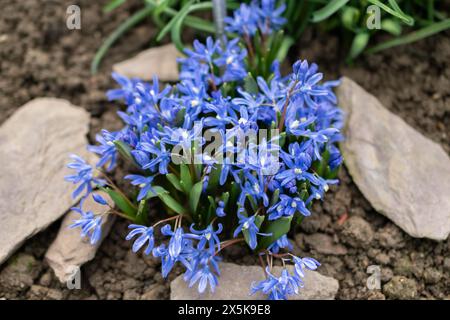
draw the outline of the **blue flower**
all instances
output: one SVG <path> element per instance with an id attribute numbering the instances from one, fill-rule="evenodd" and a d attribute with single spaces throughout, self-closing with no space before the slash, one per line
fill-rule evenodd
<path id="1" fill-rule="evenodd" d="M 293 248 L 293 246 L 288 239 L 286 234 L 282 236 L 270 245 L 267 249 L 271 252 L 277 254 L 282 248 L 290 250 L 294 249 Z"/>
<path id="2" fill-rule="evenodd" d="M 239 8 L 235 10 L 232 17 L 225 17 L 224 21 L 226 25 L 224 29 L 228 32 L 237 33 L 241 35 L 247 36 L 251 36 L 255 34 L 257 30 L 258 24 L 258 11 L 254 3 L 249 6 L 246 4 L 241 4 Z"/>
<path id="3" fill-rule="evenodd" d="M 138 81 L 128 79 L 128 78 L 120 75 L 120 74 L 113 72 L 112 75 L 113 79 L 122 87 L 119 89 L 113 89 L 108 91 L 106 95 L 107 95 L 108 100 L 116 100 L 123 99 L 128 102 L 132 102 L 135 91 L 135 85 Z"/>
<path id="4" fill-rule="evenodd" d="M 208 244 L 208 249 L 212 255 L 216 252 L 220 250 L 220 240 L 217 235 L 221 233 L 223 229 L 222 224 L 218 223 L 218 228 L 215 232 L 212 225 L 209 225 L 206 229 L 202 230 L 196 230 L 193 228 L 194 224 L 191 225 L 190 230 L 193 235 L 198 235 L 197 240 L 199 240 L 197 245 L 197 249 L 202 250 L 206 248 L 206 244 Z"/>
<path id="5" fill-rule="evenodd" d="M 216 275 L 211 271 L 210 267 L 206 265 L 201 268 L 194 273 L 190 279 L 189 286 L 190 287 L 192 287 L 197 281 L 199 282 L 198 291 L 201 294 L 206 290 L 208 283 L 210 287 L 210 291 L 213 293 L 215 290 L 215 288 L 218 284 L 218 280 Z"/>
<path id="6" fill-rule="evenodd" d="M 298 211 L 304 216 L 309 216 L 311 213 L 306 207 L 304 202 L 298 197 L 292 197 L 282 194 L 280 196 L 280 201 L 269 209 L 266 213 L 270 213 L 269 220 L 275 220 L 281 217 L 288 217 L 294 215 Z"/>
<path id="7" fill-rule="evenodd" d="M 170 255 L 168 250 L 165 244 L 161 244 L 160 246 L 154 248 L 152 252 L 154 257 L 160 258 L 161 260 L 162 267 L 161 268 L 162 275 L 165 279 L 172 269 L 176 261 L 176 259 Z"/>
<path id="8" fill-rule="evenodd" d="M 241 188 L 241 193 L 238 200 L 239 205 L 243 206 L 247 197 L 249 196 L 255 200 L 255 201 L 262 200 L 265 208 L 269 205 L 269 199 L 267 193 L 265 189 L 267 181 L 265 180 L 263 175 L 259 175 L 256 177 L 250 174 L 246 174 L 246 180 L 244 184 Z"/>
<path id="9" fill-rule="evenodd" d="M 249 239 L 249 243 L 248 243 L 251 249 L 255 249 L 257 245 L 257 235 L 266 236 L 270 236 L 270 234 L 260 233 L 259 232 L 259 228 L 255 223 L 255 219 L 256 215 L 253 215 L 249 217 L 244 217 L 246 216 L 239 214 L 241 213 L 237 213 L 239 219 L 239 223 L 237 228 L 236 228 L 234 232 L 233 237 L 236 238 L 239 233 L 245 231 L 249 232 L 248 233 Z"/>
<path id="10" fill-rule="evenodd" d="M 94 200 L 96 202 L 102 205 L 109 206 L 108 202 L 99 194 L 95 193 L 94 193 L 93 192 L 92 197 Z"/>
<path id="11" fill-rule="evenodd" d="M 157 171 L 161 174 L 168 174 L 168 166 L 171 160 L 171 151 L 167 150 L 163 142 L 159 142 L 159 145 L 157 146 L 153 144 L 143 142 L 137 147 L 138 151 L 143 151 L 154 155 L 156 157 L 151 159 L 149 157 L 148 161 L 139 161 L 143 169 L 149 169 L 153 171 Z M 154 169 L 158 164 L 158 170 Z M 133 151 L 132 153 L 134 156 L 135 154 Z"/>
<path id="12" fill-rule="evenodd" d="M 132 247 L 132 251 L 135 253 L 141 249 L 147 243 L 146 248 L 144 252 L 147 256 L 152 252 L 154 245 L 155 241 L 154 240 L 153 227 L 148 227 L 134 224 L 130 224 L 128 228 L 132 229 L 126 238 L 127 241 L 130 240 L 137 235 L 140 235 L 135 241 Z"/>
<path id="13" fill-rule="evenodd" d="M 307 180 L 314 184 L 319 185 L 319 180 L 314 174 L 307 172 L 312 164 L 312 160 L 310 156 L 306 153 L 302 151 L 298 143 L 294 143 L 289 146 L 290 153 L 288 154 L 283 151 L 281 153 L 281 157 L 284 161 L 284 163 L 287 167 L 275 176 L 281 182 L 281 186 L 286 186 L 288 183 L 296 180 L 299 181 Z"/>
<path id="14" fill-rule="evenodd" d="M 69 168 L 75 170 L 76 174 L 72 175 L 65 176 L 65 180 L 74 184 L 80 184 L 72 194 L 72 198 L 76 198 L 86 189 L 86 195 L 92 192 L 93 188 L 98 186 L 102 186 L 106 184 L 105 180 L 98 178 L 94 176 L 93 169 L 85 160 L 80 157 L 76 155 L 72 155 L 69 157 L 75 161 L 70 163 L 66 166 Z"/>
<path id="15" fill-rule="evenodd" d="M 339 149 L 335 146 L 334 145 L 330 145 L 329 152 L 330 154 L 328 163 L 330 167 L 331 170 L 333 170 L 337 168 L 342 164 L 343 160 L 343 158 L 341 154 Z"/>
<path id="16" fill-rule="evenodd" d="M 296 256 L 293 256 L 294 268 L 294 272 L 298 279 L 306 277 L 305 276 L 304 269 L 315 270 L 321 265 L 318 261 L 312 258 L 307 257 L 303 258 L 300 258 Z"/>
<path id="17" fill-rule="evenodd" d="M 79 207 L 72 208 L 72 210 L 79 213 L 81 217 L 73 221 L 69 228 L 81 228 L 81 237 L 89 236 L 91 245 L 95 244 L 101 239 L 102 231 L 102 225 L 103 221 L 101 215 L 96 215 L 91 211 L 84 212 L 82 209 L 83 200 L 82 200 Z"/>
<path id="18" fill-rule="evenodd" d="M 184 275 L 184 280 L 188 282 L 190 288 L 198 282 L 199 283 L 198 288 L 199 293 L 202 294 L 206 289 L 209 284 L 210 292 L 214 292 L 216 287 L 218 283 L 217 275 L 220 275 L 220 271 L 218 265 L 220 258 L 213 253 L 209 250 L 203 249 L 197 249 L 192 253 L 190 257 L 191 261 L 190 268 L 187 269 Z"/>
<path id="19" fill-rule="evenodd" d="M 329 94 L 329 90 L 321 87 L 318 84 L 321 80 L 323 78 L 323 74 L 317 72 L 318 68 L 313 62 L 310 67 L 306 60 L 300 60 L 293 64 L 293 72 L 291 75 L 291 81 L 293 81 L 293 92 L 291 100 L 298 104 L 298 99 L 306 103 L 309 107 L 316 108 L 317 104 L 313 99 L 313 97 L 323 96 L 327 96 Z"/>
<path id="20" fill-rule="evenodd" d="M 213 56 L 216 54 L 219 47 L 219 41 L 215 41 L 209 36 L 206 40 L 206 45 L 197 40 L 194 40 L 193 45 L 194 50 L 186 49 L 184 51 L 187 56 L 209 64 L 213 63 Z"/>
<path id="21" fill-rule="evenodd" d="M 152 187 L 152 183 L 155 176 L 151 176 L 147 177 L 139 175 L 132 174 L 124 177 L 126 179 L 127 179 L 131 180 L 131 184 L 134 185 L 139 186 L 141 189 L 137 198 L 138 201 L 140 201 L 146 197 L 150 191 L 154 193 L 156 193 Z"/>
<path id="22" fill-rule="evenodd" d="M 193 246 L 192 239 L 196 239 L 198 235 L 186 234 L 181 227 L 172 232 L 170 225 L 166 225 L 161 228 L 161 233 L 166 236 L 171 236 L 167 247 L 163 244 L 153 249 L 153 256 L 161 258 L 162 266 L 162 273 L 163 277 L 167 277 L 168 274 L 172 269 L 176 262 L 181 262 L 187 269 L 192 270 L 192 260 L 197 254 L 197 250 Z"/>
<path id="23" fill-rule="evenodd" d="M 222 76 L 222 82 L 238 81 L 243 79 L 247 76 L 247 72 L 244 60 L 247 55 L 247 51 L 239 47 L 238 43 L 240 39 L 236 38 L 226 43 L 225 47 L 223 50 L 219 48 L 220 57 L 214 60 L 215 65 L 221 67 L 225 67 L 225 71 Z"/>
<path id="24" fill-rule="evenodd" d="M 112 133 L 104 129 L 100 133 L 96 135 L 96 141 L 101 145 L 92 145 L 88 146 L 88 150 L 101 156 L 101 157 L 96 166 L 101 167 L 108 163 L 107 170 L 109 171 L 113 169 L 116 165 L 117 153 L 116 148 L 114 143 L 117 139 L 117 133 Z"/>
<path id="25" fill-rule="evenodd" d="M 270 34 L 274 31 L 279 30 L 288 20 L 280 15 L 285 11 L 286 7 L 285 3 L 283 3 L 276 9 L 276 0 L 261 0 L 261 8 L 259 9 L 259 13 L 261 17 L 258 24 L 263 34 Z"/>
<path id="26" fill-rule="evenodd" d="M 287 269 L 283 269 L 280 277 L 276 277 L 272 274 L 270 272 L 268 268 L 266 268 L 266 279 L 261 281 L 257 283 L 252 284 L 251 294 L 261 291 L 262 293 L 268 295 L 269 300 L 286 300 L 289 295 L 298 294 L 300 288 L 302 284 L 298 277 L 290 275 Z"/>
<path id="27" fill-rule="evenodd" d="M 304 148 L 312 147 L 314 158 L 320 160 L 322 159 L 321 152 L 322 154 L 324 144 L 328 142 L 333 135 L 338 134 L 339 130 L 335 128 L 328 128 L 315 132 L 308 130 L 310 129 L 298 133 L 298 135 L 305 136 L 310 138 L 304 142 Z"/>

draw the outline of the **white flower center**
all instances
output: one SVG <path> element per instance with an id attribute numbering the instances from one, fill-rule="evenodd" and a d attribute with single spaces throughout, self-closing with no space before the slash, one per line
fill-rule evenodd
<path id="1" fill-rule="evenodd" d="M 294 171 L 295 174 L 302 174 L 303 170 L 302 172 L 302 169 L 298 168 L 295 168 Z"/>
<path id="2" fill-rule="evenodd" d="M 291 124 L 291 129 L 295 129 L 299 127 L 298 126 L 300 125 L 300 122 L 298 120 L 294 120 Z"/>

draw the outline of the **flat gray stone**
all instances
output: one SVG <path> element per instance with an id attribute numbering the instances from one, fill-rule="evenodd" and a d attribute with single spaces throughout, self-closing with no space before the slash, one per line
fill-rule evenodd
<path id="1" fill-rule="evenodd" d="M 57 278 L 63 283 L 71 281 L 77 270 L 85 263 L 93 259 L 101 243 L 110 230 L 114 220 L 114 216 L 108 214 L 103 222 L 102 229 L 102 239 L 94 245 L 90 245 L 90 239 L 87 237 L 82 238 L 80 235 L 81 232 L 79 228 L 69 229 L 74 220 L 79 219 L 80 215 L 76 212 L 72 211 L 67 214 L 63 220 L 58 234 L 46 253 L 45 258 L 49 265 L 53 270 Z M 87 211 L 91 211 L 95 214 L 100 214 L 109 210 L 109 208 L 94 201 L 92 197 L 88 197 L 83 204 L 83 210 Z M 115 206 L 112 200 L 105 192 L 98 192 L 111 206 Z"/>
<path id="2" fill-rule="evenodd" d="M 340 105 L 347 114 L 345 134 L 346 139 L 341 145 L 346 165 L 354 181 L 363 194 L 377 211 L 390 219 L 411 236 L 420 238 L 424 237 L 436 240 L 445 240 L 450 232 L 450 158 L 439 145 L 426 138 L 407 124 L 400 118 L 383 107 L 377 99 L 348 78 L 343 78 L 342 83 L 337 90 Z"/>
<path id="3" fill-rule="evenodd" d="M 24 241 L 43 229 L 63 215 L 71 206 L 74 202 L 71 196 L 74 186 L 64 181 L 64 176 L 71 172 L 66 168 L 69 153 L 75 153 L 85 157 L 87 141 L 86 136 L 88 131 L 89 119 L 89 114 L 81 108 L 72 105 L 66 100 L 51 98 L 38 98 L 29 102 L 17 110 L 0 128 L 0 264 L 6 260 Z"/>
<path id="4" fill-rule="evenodd" d="M 220 263 L 219 267 L 221 272 L 219 283 L 214 293 L 210 293 L 208 288 L 203 295 L 199 294 L 195 285 L 191 288 L 189 288 L 182 275 L 178 276 L 171 284 L 171 292 L 170 296 L 171 300 L 262 300 L 267 298 L 261 294 L 250 295 L 250 290 L 252 283 L 260 281 L 265 277 L 263 270 L 260 266 L 241 266 L 231 263 Z M 330 300 L 334 299 L 340 285 L 336 279 L 322 275 L 316 271 L 312 271 L 306 270 L 305 283 L 305 287 L 300 289 L 299 295 L 294 295 L 289 298 L 293 300 Z M 279 275 L 282 269 L 281 267 L 274 267 L 273 274 Z"/>
<path id="5" fill-rule="evenodd" d="M 112 67 L 114 71 L 124 76 L 131 78 L 138 78 L 144 80 L 151 80 L 154 74 L 158 76 L 159 80 L 164 81 L 177 81 L 179 76 L 177 63 L 176 59 L 182 55 L 180 53 L 173 44 L 169 44 L 163 46 L 151 48 L 140 53 L 129 59 L 116 64 Z"/>

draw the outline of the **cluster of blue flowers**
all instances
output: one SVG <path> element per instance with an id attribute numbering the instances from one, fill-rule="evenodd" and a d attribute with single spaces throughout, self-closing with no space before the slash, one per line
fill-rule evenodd
<path id="1" fill-rule="evenodd" d="M 221 42 L 208 38 L 204 44 L 196 40 L 192 48 L 185 51 L 186 57 L 179 60 L 181 70 L 179 84 L 162 88 L 156 76 L 151 83 L 112 74 L 121 88 L 108 91 L 107 95 L 110 100 L 120 100 L 126 104 L 126 109 L 117 113 L 126 125 L 116 133 L 103 130 L 97 137 L 98 145 L 87 148 L 100 157 L 94 168 L 76 155 L 69 167 L 76 172 L 66 180 L 78 185 L 72 196 L 85 198 L 91 194 L 98 203 L 108 205 L 95 191 L 96 187 L 114 193 L 116 204 L 132 222 L 127 240 L 134 240 L 131 250 L 161 258 L 162 273 L 165 278 L 177 263 L 185 268 L 184 279 L 192 286 L 197 285 L 201 294 L 208 288 L 213 291 L 218 284 L 220 252 L 229 245 L 245 242 L 250 248 L 267 257 L 271 263 L 265 264 L 266 279 L 253 286 L 252 292 L 261 291 L 272 299 L 284 299 L 302 287 L 305 268 L 315 270 L 320 264 L 312 258 L 299 258 L 288 252 L 293 248 L 286 236 L 291 224 L 311 214 L 311 205 L 314 199 L 322 199 L 329 186 L 338 182 L 334 178 L 343 159 L 335 143 L 343 138 L 339 132 L 343 124 L 343 116 L 332 90 L 339 82 L 323 82 L 317 66 L 306 61 L 297 61 L 288 75 L 281 75 L 278 60 L 271 61 L 272 75 L 266 78 L 249 72 L 249 65 L 256 62 L 248 54 L 248 37 L 252 38 L 257 32 L 268 35 L 279 29 L 285 22 L 281 15 L 285 9 L 283 5 L 276 7 L 276 1 L 265 0 L 248 5 L 242 4 L 226 22 L 228 31 L 238 33 L 238 37 Z M 133 163 L 138 171 L 125 177 L 137 190 L 131 201 L 105 175 L 116 166 L 119 154 Z M 75 209 L 81 216 L 72 227 L 81 227 L 83 236 L 88 235 L 93 244 L 101 238 L 101 217 L 91 212 L 84 212 L 81 206 Z M 158 197 L 171 216 L 152 225 L 143 223 L 141 219 L 147 201 Z M 258 143 L 233 143 L 242 135 L 258 134 L 264 130 L 275 130 L 273 134 Z M 278 278 L 269 268 L 274 258 L 293 263 L 295 272 L 291 275 L 286 267 Z M 209 131 L 222 138 L 213 154 L 201 151 L 206 145 L 205 131 Z M 174 162 L 175 149 L 194 154 L 193 161 Z M 161 234 L 168 239 L 159 245 L 155 244 L 155 230 L 159 225 Z M 220 240 L 225 226 L 233 231 L 233 239 Z M 215 157 L 218 153 L 228 155 L 225 159 Z"/>

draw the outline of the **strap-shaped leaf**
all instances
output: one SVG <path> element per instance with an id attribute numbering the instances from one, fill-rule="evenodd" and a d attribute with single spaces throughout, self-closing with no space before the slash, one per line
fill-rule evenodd
<path id="1" fill-rule="evenodd" d="M 275 189 L 275 190 L 272 195 L 270 203 L 270 207 L 271 206 L 275 205 L 278 201 L 279 199 L 280 189 Z"/>
<path id="2" fill-rule="evenodd" d="M 332 15 L 349 2 L 349 0 L 331 0 L 327 5 L 316 11 L 312 13 L 312 22 L 318 22 L 322 21 L 326 19 Z"/>
<path id="3" fill-rule="evenodd" d="M 272 234 L 269 236 L 265 236 L 261 237 L 259 243 L 258 248 L 262 249 L 266 248 L 281 237 L 289 232 L 293 216 L 288 217 L 283 217 L 273 221 L 267 222 L 264 228 L 263 233 Z"/>
<path id="4" fill-rule="evenodd" d="M 158 196 L 163 202 L 166 206 L 175 212 L 179 214 L 186 214 L 187 212 L 183 205 L 182 205 L 178 202 L 171 196 L 167 193 L 161 193 L 163 194 L 158 194 Z"/>
<path id="5" fill-rule="evenodd" d="M 162 194 L 165 194 L 170 192 L 168 191 L 162 187 L 158 186 L 153 186 L 152 189 L 156 192 L 151 191 L 150 190 L 145 199 L 149 199 L 154 198 Z"/>
<path id="6" fill-rule="evenodd" d="M 203 186 L 203 182 L 199 181 L 201 182 L 198 182 L 194 185 L 189 194 L 189 204 L 191 212 L 194 215 L 197 210 L 198 205 L 202 191 Z"/>
<path id="7" fill-rule="evenodd" d="M 178 20 L 184 20 L 188 14 L 194 11 L 209 9 L 212 9 L 212 3 L 209 1 L 196 4 L 195 5 L 193 0 L 186 2 L 186 3 L 183 7 L 166 25 L 160 32 L 158 35 L 156 40 L 159 41 L 180 21 Z"/>
<path id="8" fill-rule="evenodd" d="M 188 194 L 192 188 L 192 180 L 190 172 L 188 165 L 184 164 L 180 164 L 180 183 L 185 193 Z"/>
<path id="9" fill-rule="evenodd" d="M 120 6 L 125 3 L 126 0 L 113 0 L 104 6 L 103 11 L 106 13 L 108 13 L 112 11 Z"/>
<path id="10" fill-rule="evenodd" d="M 166 175 L 166 177 L 173 186 L 179 191 L 183 192 L 183 188 L 180 182 L 178 177 L 174 174 L 172 173 L 170 173 Z"/>
<path id="11" fill-rule="evenodd" d="M 108 187 L 101 187 L 100 189 L 108 194 L 114 202 L 117 207 L 126 215 L 134 219 L 136 217 L 137 213 L 137 209 L 135 205 L 124 195 Z"/>
<path id="12" fill-rule="evenodd" d="M 257 94 L 259 91 L 258 86 L 256 81 L 250 72 L 249 72 L 244 80 L 244 89 L 248 92 L 252 94 Z"/>
<path id="13" fill-rule="evenodd" d="M 450 28 L 450 18 L 442 21 L 435 23 L 416 31 L 410 33 L 401 37 L 390 40 L 382 43 L 371 48 L 367 50 L 367 53 L 373 53 L 393 47 L 397 46 L 411 43 L 430 36 Z"/>
<path id="14" fill-rule="evenodd" d="M 113 142 L 117 150 L 122 157 L 128 161 L 129 161 L 134 164 L 136 164 L 136 162 L 132 156 L 130 147 L 124 142 L 119 140 L 116 140 Z"/>

